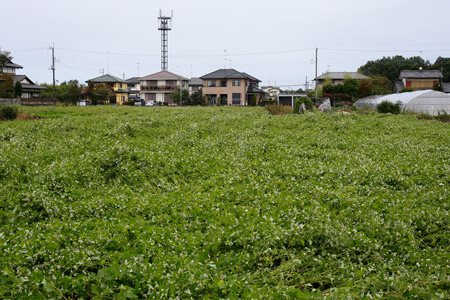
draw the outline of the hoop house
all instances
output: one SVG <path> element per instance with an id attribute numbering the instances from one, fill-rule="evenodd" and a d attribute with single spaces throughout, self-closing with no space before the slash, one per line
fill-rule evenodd
<path id="1" fill-rule="evenodd" d="M 402 111 L 411 111 L 419 113 L 425 113 L 434 116 L 444 112 L 450 115 L 450 95 L 445 93 L 431 90 L 423 90 L 419 91 L 409 92 L 395 94 L 383 95 L 376 95 L 363 98 L 354 103 L 357 108 L 370 107 L 374 108 L 383 101 L 387 101 L 395 104 L 399 103 Z"/>

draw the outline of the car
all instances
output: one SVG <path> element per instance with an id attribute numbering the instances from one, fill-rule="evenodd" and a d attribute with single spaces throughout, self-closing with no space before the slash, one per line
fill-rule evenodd
<path id="1" fill-rule="evenodd" d="M 146 101 L 145 102 L 145 106 L 156 106 L 157 104 L 158 103 L 154 100 L 148 100 Z"/>
<path id="2" fill-rule="evenodd" d="M 87 106 L 91 104 L 89 101 L 85 100 L 82 100 L 78 102 L 77 105 L 80 106 Z"/>
<path id="3" fill-rule="evenodd" d="M 136 99 L 134 103 L 134 106 L 142 106 L 142 102 L 141 99 Z"/>

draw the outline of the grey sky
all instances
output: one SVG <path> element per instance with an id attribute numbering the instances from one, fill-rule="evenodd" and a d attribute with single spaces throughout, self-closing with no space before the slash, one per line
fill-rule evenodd
<path id="1" fill-rule="evenodd" d="M 47 48 L 54 42 L 57 56 L 56 72 L 59 82 L 76 78 L 82 82 L 100 75 L 99 70 L 103 69 L 113 75 L 126 78 L 138 76 L 138 62 L 140 77 L 160 71 L 160 33 L 157 29 L 157 19 L 160 8 L 167 14 L 174 10 L 173 29 L 169 34 L 169 71 L 188 77 L 197 77 L 224 67 L 226 50 L 227 66 L 250 74 L 262 80 L 262 85 L 275 84 L 285 87 L 304 84 L 306 75 L 311 80 L 314 75 L 314 48 L 319 47 L 319 74 L 328 71 L 354 71 L 369 60 L 398 54 L 406 56 L 420 56 L 433 62 L 439 56 L 450 57 L 450 0 L 371 0 L 271 1 L 267 0 L 249 1 L 237 0 L 217 1 L 195 0 L 188 1 L 172 0 L 161 1 L 143 0 L 77 0 L 32 0 L 10 1 L 2 0 L 2 30 L 0 36 L 1 49 L 11 51 L 15 62 L 25 67 L 19 72 L 40 83 L 52 81 L 50 69 L 51 53 Z"/>

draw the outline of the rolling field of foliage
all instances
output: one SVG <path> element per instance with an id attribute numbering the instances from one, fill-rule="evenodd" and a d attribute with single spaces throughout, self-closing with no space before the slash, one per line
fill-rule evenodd
<path id="1" fill-rule="evenodd" d="M 421 121 L 412 116 L 307 113 L 303 115 L 272 116 L 260 108 L 163 108 L 108 107 L 52 108 L 21 108 L 38 116 L 38 120 L 0 122 L 0 299 L 372 299 L 450 299 L 450 125 L 434 121 Z"/>

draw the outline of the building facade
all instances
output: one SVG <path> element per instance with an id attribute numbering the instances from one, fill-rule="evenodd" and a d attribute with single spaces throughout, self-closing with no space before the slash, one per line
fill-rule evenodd
<path id="1" fill-rule="evenodd" d="M 255 97 L 257 103 L 261 100 L 264 93 L 259 87 L 259 82 L 262 82 L 254 77 L 243 72 L 239 72 L 233 69 L 220 69 L 216 71 L 200 77 L 203 81 L 202 93 L 207 97 L 209 104 L 215 105 L 220 97 L 220 103 L 228 105 L 249 105 Z"/>
<path id="2" fill-rule="evenodd" d="M 401 70 L 399 77 L 399 81 L 396 82 L 395 87 L 395 92 L 399 93 L 405 88 L 410 88 L 416 90 L 420 90 L 433 89 L 436 84 L 441 83 L 444 77 L 440 70 Z"/>
<path id="3" fill-rule="evenodd" d="M 167 71 L 162 71 L 140 78 L 140 93 L 141 99 L 146 101 L 153 100 L 158 102 L 162 104 L 164 103 L 168 105 L 175 105 L 174 101 L 170 98 L 170 94 L 175 91 L 180 89 L 187 90 L 189 86 L 189 79 L 180 75 Z"/>
<path id="4" fill-rule="evenodd" d="M 91 79 L 86 81 L 86 83 L 90 83 L 94 84 L 94 88 L 99 85 L 102 84 L 110 88 L 113 94 L 107 99 L 101 99 L 104 103 L 115 104 L 120 105 L 127 101 L 128 101 L 128 85 L 126 81 L 114 76 L 109 74 L 106 74 L 99 77 Z"/>

